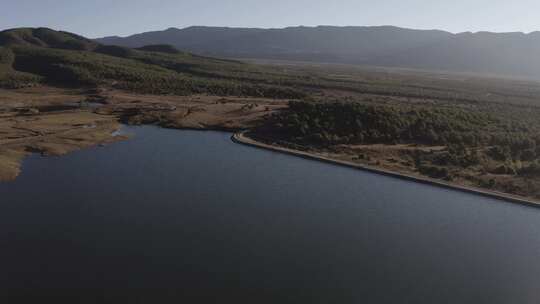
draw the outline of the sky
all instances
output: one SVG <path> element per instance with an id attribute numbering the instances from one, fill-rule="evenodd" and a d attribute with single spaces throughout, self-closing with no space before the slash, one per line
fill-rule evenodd
<path id="1" fill-rule="evenodd" d="M 388 25 L 419 29 L 439 29 L 452 32 L 477 31 L 510 32 L 516 31 L 529 32 L 540 30 L 540 0 L 451 0 L 312 0 L 62 0 L 0 0 L 0 29 L 19 27 L 46 27 L 73 32 L 92 38 L 114 35 L 123 36 L 153 30 L 161 30 L 171 27 L 181 28 L 196 25 L 242 27 L 278 28 L 290 26 L 344 25 L 363 26 Z"/>

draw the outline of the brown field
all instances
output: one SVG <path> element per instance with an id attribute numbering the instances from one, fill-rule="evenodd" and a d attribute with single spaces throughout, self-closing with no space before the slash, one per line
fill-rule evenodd
<path id="1" fill-rule="evenodd" d="M 113 132 L 119 129 L 122 122 L 133 124 L 157 124 L 164 127 L 177 128 L 226 130 L 233 131 L 251 127 L 264 116 L 287 105 L 285 101 L 256 98 L 242 98 L 211 96 L 170 96 L 142 95 L 110 90 L 93 90 L 89 91 L 40 87 L 15 90 L 0 90 L 0 181 L 12 180 L 19 174 L 21 161 L 29 153 L 40 153 L 44 155 L 62 155 L 80 149 L 126 139 L 122 136 L 113 136 Z"/>

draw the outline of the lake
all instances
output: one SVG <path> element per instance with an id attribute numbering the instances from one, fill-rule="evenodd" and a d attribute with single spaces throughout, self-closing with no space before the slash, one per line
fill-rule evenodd
<path id="1" fill-rule="evenodd" d="M 125 131 L 134 134 L 133 139 L 107 146 L 80 151 L 61 157 L 30 156 L 24 163 L 22 175 L 14 182 L 0 183 L 0 297 L 30 297 L 57 296 L 83 303 L 107 302 L 160 303 L 182 300 L 233 303 L 537 303 L 540 299 L 540 209 L 299 158 L 231 143 L 229 133 L 173 130 L 144 126 L 126 127 Z"/>

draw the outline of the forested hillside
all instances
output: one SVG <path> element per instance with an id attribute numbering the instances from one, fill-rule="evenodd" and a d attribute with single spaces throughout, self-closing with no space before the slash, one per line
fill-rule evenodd
<path id="1" fill-rule="evenodd" d="M 17 29 L 0 32 L 0 86 L 7 88 L 19 88 L 42 84 L 81 87 L 106 86 L 142 93 L 183 95 L 201 93 L 220 95 L 254 96 L 278 98 L 294 98 L 303 97 L 302 93 L 289 88 L 251 81 L 239 81 L 242 75 L 252 73 L 265 75 L 265 71 L 257 67 L 240 62 L 203 57 L 179 51 L 170 46 L 151 46 L 135 49 L 113 46 L 104 46 L 73 34 L 39 28 L 37 29 Z"/>

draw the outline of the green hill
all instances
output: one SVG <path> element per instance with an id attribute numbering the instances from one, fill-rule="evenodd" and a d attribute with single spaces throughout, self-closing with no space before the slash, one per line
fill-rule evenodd
<path id="1" fill-rule="evenodd" d="M 42 78 L 38 75 L 21 72 L 13 69 L 13 64 L 15 60 L 15 55 L 13 51 L 9 48 L 4 47 L 0 47 L 0 87 L 9 88 L 17 88 L 38 83 L 42 81 Z"/>
<path id="2" fill-rule="evenodd" d="M 235 61 L 215 59 L 178 51 L 168 46 L 151 46 L 140 49 L 101 45 L 83 37 L 74 34 L 42 28 L 22 28 L 0 32 L 0 87 L 15 88 L 44 84 L 59 86 L 84 87 L 107 86 L 141 93 L 186 95 L 195 93 L 284 98 L 294 98 L 303 97 L 302 93 L 289 88 L 262 83 L 256 79 L 262 79 L 267 72 L 255 66 Z"/>
<path id="3" fill-rule="evenodd" d="M 83 37 L 70 33 L 61 31 L 57 31 L 46 28 L 20 28 L 16 29 L 8 30 L 0 32 L 0 45 L 6 46 L 21 45 L 45 47 L 76 50 L 92 50 L 98 46 L 99 44 Z"/>

